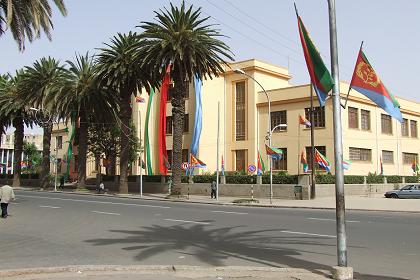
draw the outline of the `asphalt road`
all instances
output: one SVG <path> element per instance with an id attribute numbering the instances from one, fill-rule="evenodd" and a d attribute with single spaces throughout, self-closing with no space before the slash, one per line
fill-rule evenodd
<path id="1" fill-rule="evenodd" d="M 9 206 L 10 218 L 0 220 L 0 269 L 90 264 L 139 265 L 262 266 L 306 268 L 318 273 L 322 270 L 329 270 L 336 262 L 335 212 L 325 210 L 243 207 L 197 204 L 174 202 L 127 199 L 97 196 L 25 191 L 16 191 L 17 201 Z M 420 279 L 420 215 L 383 212 L 347 211 L 347 220 L 349 265 L 355 268 L 357 279 Z"/>

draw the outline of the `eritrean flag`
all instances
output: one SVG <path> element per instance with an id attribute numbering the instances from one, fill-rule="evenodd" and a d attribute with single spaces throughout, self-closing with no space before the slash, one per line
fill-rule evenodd
<path id="1" fill-rule="evenodd" d="M 206 166 L 206 164 L 204 163 L 193 155 L 194 154 L 190 154 L 190 164 L 192 168 L 205 168 Z"/>
<path id="2" fill-rule="evenodd" d="M 400 106 L 398 102 L 394 96 L 388 91 L 382 82 L 379 78 L 366 57 L 362 49 L 360 49 L 356 63 L 350 86 L 350 88 L 354 89 L 367 97 L 375 103 L 386 112 L 400 122 L 402 122 L 402 116 L 400 110 Z"/>
<path id="3" fill-rule="evenodd" d="M 311 80 L 311 82 L 314 88 L 318 98 L 320 106 L 323 107 L 329 91 L 333 88 L 333 80 L 320 55 L 309 35 L 299 15 L 297 13 L 299 33 L 302 46 L 308 70 Z"/>
<path id="4" fill-rule="evenodd" d="M 225 167 L 223 155 L 221 157 L 221 172 L 222 176 L 225 176 Z"/>
<path id="5" fill-rule="evenodd" d="M 283 151 L 280 149 L 271 147 L 266 144 L 266 151 L 267 155 L 275 159 L 281 159 L 283 155 Z"/>
<path id="6" fill-rule="evenodd" d="M 330 172 L 331 170 L 331 165 L 328 159 L 323 155 L 316 149 L 315 150 L 315 161 L 317 162 L 319 166 L 323 167 L 327 172 Z"/>
<path id="7" fill-rule="evenodd" d="M 342 165 L 343 169 L 345 170 L 349 170 L 352 163 L 352 162 L 348 160 L 344 160 L 343 158 Z"/>
<path id="8" fill-rule="evenodd" d="M 311 123 L 304 117 L 301 115 L 299 115 L 299 123 L 300 125 L 304 125 L 308 127 L 311 127 Z"/>
<path id="9" fill-rule="evenodd" d="M 265 171 L 266 170 L 264 162 L 262 159 L 260 152 L 258 150 L 258 162 L 257 167 L 258 165 L 257 171 L 257 175 L 262 175 Z"/>

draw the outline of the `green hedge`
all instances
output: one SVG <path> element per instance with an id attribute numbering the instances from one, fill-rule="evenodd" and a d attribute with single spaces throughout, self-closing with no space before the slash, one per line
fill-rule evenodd
<path id="1" fill-rule="evenodd" d="M 256 182 L 256 176 L 252 175 L 227 175 L 226 178 L 226 183 L 229 184 L 255 184 Z"/>
<path id="2" fill-rule="evenodd" d="M 113 175 L 103 175 L 101 176 L 103 181 L 108 182 L 112 181 L 112 183 L 115 179 L 115 176 Z"/>
<path id="3" fill-rule="evenodd" d="M 347 184 L 363 184 L 364 182 L 364 176 L 354 175 L 345 175 L 344 178 L 344 183 Z"/>
<path id="4" fill-rule="evenodd" d="M 420 182 L 419 179 L 420 181 L 420 176 L 406 176 L 405 178 L 405 182 L 408 183 L 418 183 Z"/>
<path id="5" fill-rule="evenodd" d="M 163 176 L 159 175 L 147 175 L 143 176 L 143 181 L 146 182 L 156 182 L 160 183 L 161 181 L 161 177 Z"/>
<path id="6" fill-rule="evenodd" d="M 315 176 L 315 182 L 318 184 L 335 184 L 335 176 L 332 175 L 328 173 L 329 174 L 319 174 Z"/>
<path id="7" fill-rule="evenodd" d="M 188 183 L 188 176 L 182 175 L 181 178 L 181 183 Z"/>
<path id="8" fill-rule="evenodd" d="M 277 174 L 276 174 L 273 174 L 273 184 L 297 184 L 298 182 L 298 176 L 296 175 Z M 270 176 L 268 175 L 263 175 L 262 178 L 262 183 L 265 184 L 269 184 L 270 182 Z"/>
<path id="9" fill-rule="evenodd" d="M 380 184 L 384 183 L 384 176 L 382 175 L 380 175 L 369 173 L 367 177 L 367 184 Z"/>
<path id="10" fill-rule="evenodd" d="M 204 174 L 203 175 L 199 175 L 193 176 L 193 182 L 196 183 L 211 183 L 212 181 L 216 181 L 216 175 Z"/>
<path id="11" fill-rule="evenodd" d="M 388 183 L 402 183 L 402 176 L 392 175 L 394 176 L 386 176 L 387 182 Z"/>

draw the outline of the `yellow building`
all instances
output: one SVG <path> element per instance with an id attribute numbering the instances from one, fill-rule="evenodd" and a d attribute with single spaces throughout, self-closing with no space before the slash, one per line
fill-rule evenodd
<path id="1" fill-rule="evenodd" d="M 270 99 L 271 111 L 271 128 L 281 123 L 283 126 L 273 132 L 272 145 L 285 151 L 283 159 L 273 162 L 273 170 L 284 170 L 291 174 L 303 173 L 300 161 L 300 152 L 306 149 L 308 161 L 310 157 L 310 129 L 298 124 L 299 114 L 309 119 L 310 97 L 310 85 L 293 86 L 289 83 L 290 77 L 288 69 L 253 59 L 245 61 L 230 63 L 223 75 L 212 80 L 203 80 L 202 101 L 203 107 L 202 130 L 197 157 L 207 164 L 207 168 L 195 172 L 215 172 L 217 164 L 217 135 L 218 103 L 220 107 L 220 123 L 219 154 L 224 157 L 225 171 L 246 170 L 248 165 L 257 163 L 257 151 L 260 151 L 268 169 L 268 162 L 264 152 L 268 127 L 268 104 L 266 95 L 255 81 L 247 76 L 250 75 L 264 87 Z M 341 112 L 342 117 L 344 158 L 352 161 L 351 168 L 344 173 L 351 175 L 367 175 L 370 171 L 379 173 L 381 158 L 385 175 L 412 175 L 411 165 L 414 161 L 418 162 L 420 147 L 417 124 L 420 119 L 420 103 L 398 98 L 404 120 L 402 124 L 393 119 L 368 99 L 359 93 L 352 91 L 346 109 Z M 319 108 L 315 93 L 314 106 L 315 145 L 330 161 L 334 167 L 333 124 L 332 101 L 328 100 L 324 108 Z M 194 125 L 195 100 L 194 87 L 190 83 L 189 92 L 185 99 L 186 103 L 186 112 L 183 142 L 183 161 L 187 161 Z M 149 130 L 153 170 L 157 174 L 157 143 L 159 104 L 160 96 L 157 91 L 153 101 Z M 143 91 L 144 103 L 137 103 L 133 97 L 133 120 L 136 127 L 140 126 L 143 139 L 148 95 Z M 172 107 L 169 101 L 167 105 L 167 122 L 166 136 L 169 159 L 171 158 L 172 136 Z M 348 90 L 348 84 L 341 83 L 340 88 L 343 99 Z M 140 168 L 138 164 L 132 170 L 132 174 L 139 174 Z M 242 69 L 248 75 L 235 73 L 234 69 Z M 90 166 L 88 174 L 94 169 Z"/>

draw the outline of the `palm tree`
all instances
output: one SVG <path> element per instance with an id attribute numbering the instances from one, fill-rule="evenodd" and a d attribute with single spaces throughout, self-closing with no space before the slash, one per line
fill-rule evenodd
<path id="1" fill-rule="evenodd" d="M 90 121 L 97 123 L 113 122 L 116 114 L 114 111 L 118 109 L 118 103 L 117 96 L 100 85 L 97 80 L 97 68 L 92 58 L 87 55 L 77 55 L 74 61 L 67 61 L 69 68 L 67 78 L 65 84 L 56 97 L 56 106 L 58 111 L 63 113 L 66 119 L 74 120 L 79 120 L 80 125 L 78 129 L 78 188 L 85 188 L 86 175 L 87 143 L 89 123 Z"/>
<path id="2" fill-rule="evenodd" d="M 41 187 L 46 189 L 49 185 L 50 159 L 51 137 L 54 119 L 58 119 L 59 113 L 56 109 L 55 103 L 57 95 L 63 85 L 66 78 L 66 70 L 59 62 L 53 58 L 50 57 L 46 58 L 42 58 L 34 63 L 33 66 L 27 66 L 20 82 L 20 98 L 22 103 L 34 108 L 38 111 L 34 112 L 35 118 L 35 123 L 43 128 L 43 145 L 41 169 L 40 173 L 41 181 Z"/>
<path id="3" fill-rule="evenodd" d="M 24 126 L 32 126 L 33 123 L 27 106 L 20 102 L 16 102 L 19 98 L 19 88 L 24 70 L 19 70 L 14 77 L 10 76 L 0 83 L 0 115 L 8 119 L 15 129 L 14 136 L 14 144 L 13 183 L 14 187 L 20 186 L 21 163 L 23 148 L 24 130 Z"/>
<path id="4" fill-rule="evenodd" d="M 99 67 L 98 76 L 102 85 L 114 90 L 119 95 L 120 101 L 120 109 L 118 113 L 121 124 L 120 151 L 120 174 L 119 191 L 122 193 L 128 193 L 128 185 L 127 180 L 130 149 L 129 144 L 131 132 L 131 124 L 132 110 L 130 106 L 132 95 L 136 95 L 139 90 L 143 87 L 148 87 L 148 81 L 150 81 L 150 71 L 146 71 L 142 64 L 139 50 L 141 46 L 140 41 L 136 33 L 129 32 L 128 34 L 119 34 L 113 37 L 110 44 L 105 44 L 107 48 L 101 48 L 97 57 L 98 69 Z"/>
<path id="5" fill-rule="evenodd" d="M 25 40 L 28 39 L 30 43 L 36 38 L 40 37 L 42 31 L 46 34 L 47 38 L 51 41 L 51 36 L 50 32 L 53 27 L 53 24 L 51 20 L 52 16 L 52 10 L 48 0 L 0 0 L 0 37 L 9 27 L 14 39 L 18 44 L 19 50 L 24 50 L 25 46 Z M 54 0 L 55 4 L 62 15 L 66 17 L 67 13 L 63 0 Z"/>
<path id="6" fill-rule="evenodd" d="M 163 73 L 162 68 L 170 64 L 172 65 L 171 76 L 174 82 L 174 90 L 171 102 L 172 106 L 173 126 L 173 159 L 172 168 L 173 186 L 172 190 L 173 194 L 180 194 L 181 190 L 181 178 L 182 172 L 181 168 L 182 158 L 182 139 L 185 105 L 184 99 L 186 86 L 193 79 L 194 75 L 204 78 L 216 76 L 223 72 L 224 57 L 233 60 L 229 47 L 218 38 L 222 36 L 213 26 L 207 23 L 208 17 L 201 18 L 201 12 L 200 8 L 194 10 L 192 5 L 187 9 L 182 1 L 181 8 L 175 7 L 171 4 L 170 10 L 166 9 L 155 12 L 157 22 L 144 22 L 139 26 L 144 30 L 140 37 L 143 39 L 143 46 L 142 51 L 144 62 L 154 68 L 154 73 Z"/>

